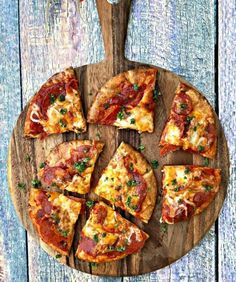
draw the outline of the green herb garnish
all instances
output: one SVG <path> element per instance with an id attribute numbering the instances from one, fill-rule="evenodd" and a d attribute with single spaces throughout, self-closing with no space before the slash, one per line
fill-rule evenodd
<path id="1" fill-rule="evenodd" d="M 204 146 L 200 145 L 198 147 L 198 151 L 200 152 L 204 151 L 205 147 L 204 149 Z"/>
<path id="2" fill-rule="evenodd" d="M 106 103 L 103 105 L 104 109 L 108 109 L 110 106 L 110 104 L 108 103 Z"/>
<path id="3" fill-rule="evenodd" d="M 177 183 L 177 181 L 178 180 L 174 179 L 171 181 L 172 185 L 176 185 Z"/>
<path id="4" fill-rule="evenodd" d="M 145 148 L 146 147 L 142 144 L 140 144 L 138 148 L 139 151 L 143 151 Z"/>
<path id="5" fill-rule="evenodd" d="M 53 104 L 54 103 L 56 99 L 54 95 L 52 94 L 50 94 L 50 104 Z"/>
<path id="6" fill-rule="evenodd" d="M 25 161 L 26 161 L 30 162 L 31 158 L 28 154 L 25 156 Z"/>
<path id="7" fill-rule="evenodd" d="M 59 124 L 61 127 L 66 128 L 67 125 L 66 122 L 61 119 L 60 118 Z"/>
<path id="8" fill-rule="evenodd" d="M 61 230 L 60 232 L 63 237 L 67 237 L 69 233 L 69 230 Z"/>
<path id="9" fill-rule="evenodd" d="M 97 263 L 95 262 L 90 262 L 91 267 L 97 267 Z"/>
<path id="10" fill-rule="evenodd" d="M 62 255 L 60 254 L 58 254 L 54 257 L 57 259 L 62 257 Z"/>
<path id="11" fill-rule="evenodd" d="M 31 183 L 34 188 L 38 188 L 42 186 L 41 181 L 37 179 L 33 179 L 31 182 Z"/>
<path id="12" fill-rule="evenodd" d="M 158 161 L 156 160 L 152 160 L 151 163 L 153 169 L 157 169 L 159 165 Z"/>
<path id="13" fill-rule="evenodd" d="M 209 159 L 205 157 L 204 160 L 204 166 L 208 166 L 209 164 Z"/>
<path id="14" fill-rule="evenodd" d="M 65 115 L 67 113 L 67 109 L 65 108 L 61 108 L 59 112 L 63 115 Z"/>
<path id="15" fill-rule="evenodd" d="M 194 116 L 190 117 L 192 116 L 187 116 L 186 118 L 186 122 L 189 123 L 192 121 L 193 117 Z"/>
<path id="16" fill-rule="evenodd" d="M 106 233 L 102 233 L 102 236 L 103 238 L 106 237 L 107 234 Z"/>
<path id="17" fill-rule="evenodd" d="M 45 162 L 41 162 L 43 163 L 40 163 L 39 168 L 41 169 L 45 167 L 46 163 Z"/>
<path id="18" fill-rule="evenodd" d="M 65 101 L 65 95 L 61 94 L 60 96 L 59 94 L 58 100 L 61 102 Z"/>
<path id="19" fill-rule="evenodd" d="M 94 201 L 90 200 L 88 200 L 87 202 L 86 200 L 86 205 L 87 207 L 92 208 L 94 204 Z"/>
<path id="20" fill-rule="evenodd" d="M 76 162 L 74 165 L 75 169 L 80 173 L 82 173 L 86 168 L 86 162 L 84 161 L 78 161 L 80 162 Z"/>
<path id="21" fill-rule="evenodd" d="M 190 170 L 189 166 L 188 168 L 187 166 L 184 171 L 185 174 L 189 174 Z"/>
<path id="22" fill-rule="evenodd" d="M 181 109 L 183 110 L 187 108 L 187 104 L 183 103 L 181 103 L 180 106 Z"/>
<path id="23" fill-rule="evenodd" d="M 97 244 L 99 240 L 99 239 L 97 234 L 96 233 L 93 237 L 93 239 Z"/>
<path id="24" fill-rule="evenodd" d="M 133 163 L 130 163 L 129 166 L 130 171 L 133 171 L 134 170 L 134 166 Z"/>
<path id="25" fill-rule="evenodd" d="M 122 252 L 123 252 L 127 249 L 126 248 L 125 246 L 119 246 L 118 248 L 117 246 L 117 251 Z"/>
<path id="26" fill-rule="evenodd" d="M 137 90 L 138 92 L 139 88 L 138 84 L 133 84 L 133 88 L 136 92 Z"/>
<path id="27" fill-rule="evenodd" d="M 130 124 L 135 124 L 135 119 L 133 118 L 130 119 Z"/>
<path id="28" fill-rule="evenodd" d="M 58 214 L 53 213 L 52 215 L 51 213 L 51 217 L 53 221 L 57 224 L 60 222 L 60 218 L 59 218 Z"/>
<path id="29" fill-rule="evenodd" d="M 124 112 L 122 110 L 117 113 L 117 118 L 121 120 L 125 119 L 124 118 Z"/>
<path id="30" fill-rule="evenodd" d="M 128 187 L 132 187 L 137 186 L 138 183 L 137 182 L 135 179 L 130 179 L 132 180 L 127 181 L 127 185 Z"/>
<path id="31" fill-rule="evenodd" d="M 167 223 L 162 223 L 161 222 L 160 229 L 162 233 L 166 233 L 167 231 Z"/>
<path id="32" fill-rule="evenodd" d="M 210 191 L 214 188 L 210 185 L 206 184 L 202 186 L 206 189 L 204 190 L 208 192 Z"/>

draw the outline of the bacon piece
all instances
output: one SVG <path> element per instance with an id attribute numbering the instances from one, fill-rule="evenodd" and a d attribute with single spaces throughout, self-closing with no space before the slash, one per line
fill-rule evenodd
<path id="1" fill-rule="evenodd" d="M 195 194 L 193 200 L 193 201 L 196 205 L 196 207 L 199 207 L 206 202 L 208 202 L 211 197 L 211 193 L 209 192 L 199 192 Z"/>
<path id="2" fill-rule="evenodd" d="M 105 207 L 101 205 L 95 205 L 94 209 L 93 210 L 94 214 L 96 215 L 95 219 L 96 223 L 103 225 L 104 222 L 107 215 L 107 211 L 106 207 Z"/>
<path id="3" fill-rule="evenodd" d="M 79 249 L 84 251 L 86 253 L 90 255 L 95 256 L 96 252 L 96 242 L 90 238 L 86 237 L 81 231 L 81 239 L 79 245 Z"/>
<path id="4" fill-rule="evenodd" d="M 43 174 L 41 178 L 44 183 L 48 185 L 50 185 L 54 182 L 58 180 L 58 179 L 67 181 L 71 179 L 71 176 L 69 172 L 66 168 L 58 166 L 52 167 L 46 166 L 43 171 Z"/>
<path id="5" fill-rule="evenodd" d="M 175 113 L 179 115 L 186 115 L 190 114 L 193 108 L 191 98 L 184 92 L 180 92 L 179 95 L 178 93 L 174 99 L 173 107 L 172 108 Z"/>

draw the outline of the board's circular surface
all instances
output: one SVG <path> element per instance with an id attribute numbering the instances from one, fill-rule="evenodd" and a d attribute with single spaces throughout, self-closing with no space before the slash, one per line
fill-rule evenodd
<path id="1" fill-rule="evenodd" d="M 218 119 L 216 115 L 218 138 L 217 153 L 215 159 L 210 161 L 209 166 L 215 168 L 222 168 L 222 179 L 221 188 L 215 199 L 205 211 L 187 221 L 167 226 L 161 225 L 159 221 L 161 209 L 161 167 L 166 164 L 190 164 L 203 165 L 204 159 L 200 156 L 180 151 L 170 153 L 165 158 L 160 158 L 158 143 L 170 110 L 176 87 L 181 79 L 172 73 L 158 68 L 158 83 L 161 95 L 158 100 L 155 111 L 155 129 L 152 134 L 148 133 L 140 134 L 131 130 L 120 130 L 111 126 L 103 126 L 89 125 L 87 132 L 78 136 L 72 133 L 68 133 L 61 135 L 52 135 L 43 140 L 27 139 L 23 137 L 23 130 L 27 107 L 22 112 L 13 131 L 9 148 L 8 173 L 10 192 L 16 211 L 24 226 L 50 255 L 55 257 L 56 253 L 50 249 L 40 240 L 35 232 L 28 214 L 28 198 L 32 180 L 36 177 L 39 164 L 44 161 L 50 150 L 56 145 L 64 141 L 76 139 L 98 139 L 105 142 L 105 148 L 100 157 L 95 168 L 92 186 L 96 183 L 102 170 L 107 164 L 121 141 L 124 141 L 136 147 L 141 143 L 146 147 L 142 153 L 148 161 L 158 160 L 159 166 L 155 173 L 158 185 L 158 197 L 152 217 L 148 224 L 144 224 L 122 211 L 121 214 L 136 224 L 151 236 L 142 250 L 138 253 L 116 262 L 104 263 L 93 266 L 74 257 L 78 242 L 78 235 L 88 216 L 88 212 L 79 217 L 72 250 L 69 258 L 63 257 L 57 259 L 69 266 L 88 273 L 105 276 L 115 276 L 138 275 L 157 270 L 170 264 L 183 256 L 193 248 L 204 236 L 213 224 L 218 216 L 225 197 L 229 175 L 229 160 L 226 140 Z M 97 90 L 109 79 L 116 74 L 109 71 L 109 64 L 104 63 L 78 68 L 76 71 L 82 95 L 84 109 L 86 115 Z M 138 63 L 126 62 L 120 71 L 124 71 L 138 66 Z M 16 185 L 21 182 L 26 183 L 26 189 L 20 191 Z M 97 198 L 91 193 L 84 198 Z"/>

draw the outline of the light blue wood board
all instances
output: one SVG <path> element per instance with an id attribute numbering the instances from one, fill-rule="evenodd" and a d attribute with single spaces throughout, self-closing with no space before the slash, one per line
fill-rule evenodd
<path id="1" fill-rule="evenodd" d="M 7 1 L 0 1 L 0 50 L 1 54 L 0 59 L 0 90 L 1 94 L 0 113 L 0 136 L 1 140 L 0 149 L 0 178 L 1 186 L 0 209 L 0 267 L 0 281 L 27 281 L 27 275 L 26 236 L 24 229 L 20 225 L 12 205 L 8 191 L 6 164 L 7 160 L 8 141 L 10 137 L 13 126 L 18 115 L 21 111 L 21 95 L 20 74 L 19 51 L 18 11 L 17 6 L 17 1 L 13 0 Z"/>
<path id="2" fill-rule="evenodd" d="M 229 146 L 231 166 L 231 178 L 227 196 L 224 207 L 219 219 L 219 243 L 218 247 L 219 257 L 219 281 L 236 281 L 236 2 L 234 1 L 226 0 L 224 1 L 219 1 L 219 71 L 219 116 L 225 131 Z"/>
<path id="3" fill-rule="evenodd" d="M 159 1 L 151 0 L 147 1 L 137 0 L 133 2 L 129 27 L 128 30 L 126 46 L 126 57 L 131 60 L 156 65 L 172 71 L 182 76 L 204 93 L 212 105 L 214 105 L 216 96 L 214 90 L 215 77 L 214 72 L 215 25 L 215 4 L 213 0 L 197 0 L 193 1 L 183 0 L 163 0 Z M 170 266 L 149 275 L 144 276 L 140 281 L 213 281 L 216 279 L 215 271 L 216 267 L 216 241 L 215 228 L 213 227 L 201 243 L 188 254 L 178 261 Z M 136 281 L 134 277 L 123 281 Z"/>

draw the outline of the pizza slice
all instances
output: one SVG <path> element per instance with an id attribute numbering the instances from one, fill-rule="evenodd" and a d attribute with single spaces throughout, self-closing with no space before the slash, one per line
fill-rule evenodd
<path id="1" fill-rule="evenodd" d="M 160 144 L 161 148 L 160 153 L 162 156 L 171 151 L 181 149 L 196 153 L 208 158 L 214 158 L 216 151 L 217 136 L 216 129 L 216 124 L 213 110 L 209 104 L 203 96 L 186 84 L 180 83 L 176 91 L 176 92 L 171 109 L 170 115 L 161 137 Z"/>
<path id="2" fill-rule="evenodd" d="M 157 69 L 153 68 L 137 68 L 139 69 L 130 70 L 120 74 L 110 79 L 97 93 L 95 100 L 88 113 L 88 122 L 106 125 L 113 125 L 122 128 L 128 128 L 140 131 L 141 132 L 147 131 L 148 132 L 153 132 L 153 127 L 154 105 L 155 105 L 153 96 L 156 79 Z"/>
<path id="3" fill-rule="evenodd" d="M 121 259 L 128 255 L 138 252 L 144 245 L 149 236 L 135 225 L 124 218 L 110 207 L 102 202 L 100 202 L 95 205 L 91 211 L 90 216 L 82 230 L 80 236 L 80 240 L 76 254 L 76 256 L 80 259 L 91 262 L 107 262 Z"/>
<path id="4" fill-rule="evenodd" d="M 157 190 L 156 180 L 152 168 L 140 153 L 135 150 L 129 145 L 122 142 L 113 157 L 104 171 L 94 191 L 98 195 L 104 198 L 117 207 L 127 211 L 136 217 L 147 223 L 151 216 L 155 205 Z"/>
<path id="5" fill-rule="evenodd" d="M 60 133 L 71 131 L 78 133 L 86 131 L 86 121 L 84 117 L 82 107 L 80 95 L 78 88 L 78 82 L 75 75 L 74 69 L 71 67 L 62 72 L 56 74 L 51 77 L 40 89 L 33 97 L 30 102 L 27 112 L 24 131 L 25 136 L 36 138 L 43 138 L 49 134 Z"/>
<path id="6" fill-rule="evenodd" d="M 83 206 L 83 199 L 81 199 L 69 196 L 65 196 L 56 192 L 48 192 L 41 190 L 32 188 L 30 192 L 29 205 L 29 214 L 32 221 L 38 233 L 40 238 L 50 247 L 54 250 L 63 255 L 69 255 L 74 235 L 74 226 L 80 213 Z"/>
<path id="7" fill-rule="evenodd" d="M 45 162 L 40 164 L 40 169 L 38 173 L 38 176 L 44 186 L 56 186 L 61 189 L 82 194 L 88 193 L 90 189 L 90 184 L 91 178 L 94 168 L 96 161 L 103 148 L 104 144 L 100 141 L 80 140 L 73 140 L 75 141 L 65 142 L 60 144 L 51 150 Z"/>
<path id="8" fill-rule="evenodd" d="M 202 167 L 190 165 L 178 165 L 176 166 L 164 166 L 163 171 L 163 191 L 162 214 L 162 221 L 171 224 L 188 219 L 193 216 L 202 212 L 213 200 L 220 188 L 221 178 L 221 173 L 220 169 L 215 169 L 207 167 Z"/>

